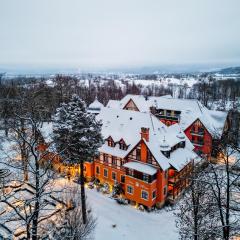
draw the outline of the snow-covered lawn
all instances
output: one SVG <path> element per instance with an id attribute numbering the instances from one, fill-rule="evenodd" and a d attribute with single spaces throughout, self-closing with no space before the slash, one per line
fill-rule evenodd
<path id="1" fill-rule="evenodd" d="M 97 226 L 95 234 L 95 240 L 111 240 L 115 239 L 124 240 L 144 240 L 148 239 L 155 240 L 174 240 L 178 239 L 177 230 L 175 226 L 175 218 L 172 211 L 167 211 L 163 209 L 158 212 L 153 212 L 149 213 L 140 211 L 131 206 L 125 205 L 120 205 L 114 200 L 94 190 L 87 189 L 87 198 L 91 206 L 94 213 L 97 217 Z M 113 225 L 117 225 L 114 229 Z"/>
<path id="2" fill-rule="evenodd" d="M 147 213 L 149 212 L 142 212 L 129 205 L 119 205 L 115 200 L 104 194 L 93 189 L 86 188 L 87 201 L 89 204 L 95 217 L 97 217 L 97 226 L 95 232 L 95 240 L 144 240 L 148 239 L 155 240 L 178 240 L 178 235 L 177 230 L 175 224 L 175 217 L 173 211 L 167 211 L 166 209 L 162 209 L 158 211 Z M 80 189 L 80 185 L 69 181 L 63 178 L 59 178 L 56 183 L 57 187 L 62 189 L 67 187 L 71 188 L 73 185 L 77 185 Z M 114 224 L 117 227 L 113 227 Z"/>

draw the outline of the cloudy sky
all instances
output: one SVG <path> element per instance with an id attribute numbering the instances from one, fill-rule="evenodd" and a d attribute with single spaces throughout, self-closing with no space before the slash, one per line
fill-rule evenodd
<path id="1" fill-rule="evenodd" d="M 0 0 L 0 66 L 24 65 L 29 66 L 56 66 L 86 68 L 132 67 L 171 64 L 199 64 L 203 63 L 236 65 L 240 63 L 240 0 L 234 0 Z"/>

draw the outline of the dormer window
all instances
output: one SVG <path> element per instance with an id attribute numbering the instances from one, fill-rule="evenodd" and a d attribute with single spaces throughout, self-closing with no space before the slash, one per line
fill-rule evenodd
<path id="1" fill-rule="evenodd" d="M 122 150 L 127 150 L 127 146 L 124 141 L 124 140 L 121 139 L 119 142 L 119 148 Z"/>
<path id="2" fill-rule="evenodd" d="M 110 136 L 107 140 L 107 142 L 108 146 L 113 147 L 115 146 L 115 144 L 112 138 Z"/>

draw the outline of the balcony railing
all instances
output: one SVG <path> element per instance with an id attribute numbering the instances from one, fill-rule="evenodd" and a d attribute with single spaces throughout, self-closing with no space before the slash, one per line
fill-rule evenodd
<path id="1" fill-rule="evenodd" d="M 157 114 L 157 116 L 159 119 L 163 119 L 170 120 L 178 121 L 179 117 L 178 116 L 174 116 L 162 115 Z"/>
<path id="2" fill-rule="evenodd" d="M 193 144 L 193 145 L 202 147 L 204 144 L 204 142 L 202 141 L 191 140 L 191 141 Z"/>

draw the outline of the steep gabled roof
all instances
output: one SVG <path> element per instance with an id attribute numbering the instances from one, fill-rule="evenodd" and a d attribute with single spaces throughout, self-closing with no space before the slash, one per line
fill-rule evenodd
<path id="1" fill-rule="evenodd" d="M 123 138 L 129 148 L 125 151 L 120 149 L 117 145 L 114 147 L 110 147 L 105 144 L 101 147 L 98 151 L 122 158 L 126 157 L 136 146 L 141 140 L 140 132 L 142 127 L 149 128 L 149 141 L 144 141 L 146 145 L 149 149 L 160 166 L 164 171 L 170 167 L 169 159 L 162 154 L 160 146 L 163 140 L 167 141 L 170 147 L 172 147 L 183 140 L 178 137 L 178 133 L 181 131 L 179 125 L 172 126 L 168 127 L 161 122 L 154 116 L 150 113 L 145 113 L 118 109 L 102 108 L 101 112 L 97 117 L 97 119 L 102 121 L 102 134 L 105 139 L 111 136 L 115 143 L 116 142 Z M 186 146 L 191 152 L 194 147 L 185 135 Z"/>
<path id="2" fill-rule="evenodd" d="M 160 97 L 151 97 L 153 96 L 146 97 L 142 95 L 138 95 L 128 94 L 120 100 L 109 100 L 108 104 L 107 105 L 108 108 L 118 108 L 123 109 L 130 100 L 132 100 L 140 112 L 148 112 L 150 111 L 150 107 L 154 105 L 156 99 L 161 98 L 173 98 L 169 95 L 165 95 Z"/>
<path id="3" fill-rule="evenodd" d="M 200 120 L 211 134 L 212 135 L 221 135 L 223 131 L 227 116 L 227 112 L 225 112 L 210 110 L 201 104 L 198 100 L 192 99 L 181 99 L 173 98 L 169 95 L 158 97 L 150 96 L 146 99 L 143 95 L 133 95 L 127 94 L 122 100 L 118 101 L 110 102 L 113 100 L 110 100 L 107 106 L 110 108 L 121 109 L 125 106 L 131 98 L 135 104 L 140 112 L 150 112 L 150 107 L 154 106 L 158 109 L 164 109 L 169 110 L 180 111 L 181 113 L 180 124 L 182 129 L 184 130 L 189 127 L 192 123 L 198 119 Z"/>

